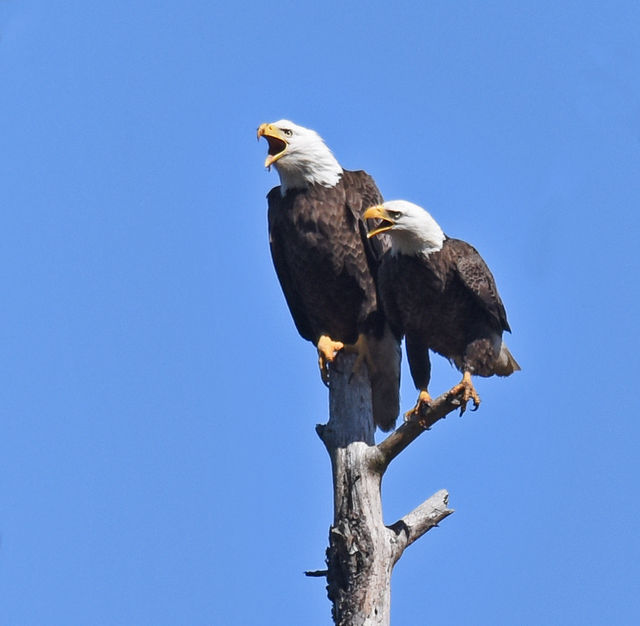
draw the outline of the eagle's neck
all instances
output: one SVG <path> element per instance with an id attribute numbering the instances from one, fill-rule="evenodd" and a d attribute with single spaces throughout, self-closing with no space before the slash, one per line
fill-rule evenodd
<path id="1" fill-rule="evenodd" d="M 440 251 L 443 247 L 446 236 L 435 221 L 429 227 L 418 231 L 401 230 L 395 231 L 391 230 L 392 236 L 392 246 L 391 253 L 413 256 L 427 255 Z"/>
<path id="2" fill-rule="evenodd" d="M 323 145 L 321 149 L 307 151 L 303 154 L 292 154 L 290 158 L 283 158 L 274 164 L 278 172 L 281 183 L 280 187 L 282 196 L 289 190 L 307 188 L 315 184 L 333 188 L 339 181 L 344 170 L 327 147 Z"/>

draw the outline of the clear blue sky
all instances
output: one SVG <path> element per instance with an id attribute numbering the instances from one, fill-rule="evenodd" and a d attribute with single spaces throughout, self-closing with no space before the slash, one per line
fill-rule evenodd
<path id="1" fill-rule="evenodd" d="M 286 117 L 320 132 L 344 167 L 371 172 L 387 199 L 407 198 L 428 208 L 449 234 L 473 242 L 493 269 L 514 331 L 507 341 L 524 369 L 509 379 L 480 379 L 476 385 L 483 401 L 480 411 L 442 421 L 394 462 L 382 486 L 386 520 L 391 524 L 440 487 L 449 489 L 456 513 L 406 551 L 392 578 L 393 623 L 577 625 L 640 623 L 638 340 L 640 200 L 640 10 L 636 2 L 531 2 L 257 3 L 0 0 L 0 381 L 0 625 L 128 625 L 317 626 L 331 623 L 323 581 L 302 576 L 302 571 L 322 568 L 332 510 L 329 461 L 313 427 L 327 417 L 327 394 L 318 377 L 314 348 L 297 336 L 272 268 L 266 233 L 266 194 L 278 177 L 262 168 L 267 146 L 254 138 L 257 124 Z M 445 361 L 436 358 L 432 392 L 444 391 L 460 378 Z M 404 375 L 402 404 L 409 409 L 417 395 Z"/>

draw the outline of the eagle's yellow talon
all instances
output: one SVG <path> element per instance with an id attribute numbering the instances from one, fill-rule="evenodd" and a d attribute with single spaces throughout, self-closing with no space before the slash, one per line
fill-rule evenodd
<path id="1" fill-rule="evenodd" d="M 473 411 L 477 410 L 480 405 L 480 398 L 473 385 L 471 378 L 471 374 L 467 371 L 465 371 L 461 382 L 453 387 L 449 392 L 449 396 L 460 396 L 460 416 L 465 412 L 467 403 L 471 399 L 473 402 Z"/>
<path id="2" fill-rule="evenodd" d="M 368 344 L 366 336 L 360 333 L 355 343 L 351 344 L 345 344 L 340 341 L 334 341 L 327 335 L 322 335 L 318 341 L 317 345 L 318 355 L 318 362 L 323 382 L 328 386 L 329 378 L 329 371 L 328 364 L 334 361 L 338 352 L 343 350 L 345 352 L 357 355 L 351 374 L 350 379 L 359 373 L 363 363 L 367 364 L 369 372 L 373 371 L 373 359 Z"/>
<path id="3" fill-rule="evenodd" d="M 419 421 L 424 412 L 428 409 L 432 400 L 430 395 L 427 390 L 421 390 L 419 394 L 418 400 L 415 406 L 409 411 L 404 414 L 405 421 L 412 421 L 417 420 Z"/>
<path id="4" fill-rule="evenodd" d="M 317 343 L 318 359 L 318 363 L 322 380 L 326 386 L 329 382 L 329 373 L 328 364 L 334 361 L 338 352 L 344 348 L 344 344 L 339 341 L 333 341 L 328 335 L 322 335 Z"/>

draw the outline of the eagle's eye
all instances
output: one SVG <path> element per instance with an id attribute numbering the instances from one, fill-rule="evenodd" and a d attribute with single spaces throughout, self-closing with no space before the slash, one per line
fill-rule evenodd
<path id="1" fill-rule="evenodd" d="M 288 129 L 282 129 L 284 134 L 284 135 L 288 136 L 292 136 L 292 130 Z"/>
<path id="2" fill-rule="evenodd" d="M 401 216 L 401 212 L 397 211 L 389 211 L 389 214 L 394 221 L 397 221 Z"/>

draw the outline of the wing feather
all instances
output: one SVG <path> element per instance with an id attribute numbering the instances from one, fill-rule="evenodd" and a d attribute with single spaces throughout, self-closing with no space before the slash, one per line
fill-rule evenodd
<path id="1" fill-rule="evenodd" d="M 357 171 L 344 171 L 346 195 L 346 203 L 354 221 L 357 225 L 367 258 L 370 272 L 375 276 L 381 259 L 385 251 L 390 248 L 390 239 L 386 236 L 380 236 L 369 239 L 367 235 L 368 231 L 363 215 L 368 207 L 383 203 L 383 197 L 371 176 L 363 170 Z"/>
<path id="2" fill-rule="evenodd" d="M 292 275 L 287 256 L 284 252 L 285 242 L 281 239 L 282 231 L 277 226 L 276 221 L 279 214 L 279 206 L 281 202 L 280 190 L 277 186 L 267 196 L 268 204 L 269 240 L 272 257 L 275 269 L 288 306 L 297 329 L 301 336 L 310 341 L 315 341 L 312 325 L 306 313 L 304 303 L 300 297 L 296 284 Z"/>
<path id="3" fill-rule="evenodd" d="M 457 274 L 463 283 L 482 305 L 501 330 L 511 331 L 507 321 L 505 308 L 499 295 L 493 275 L 487 265 L 474 247 L 461 240 L 449 239 L 450 245 L 455 248 L 457 261 L 456 266 Z"/>

